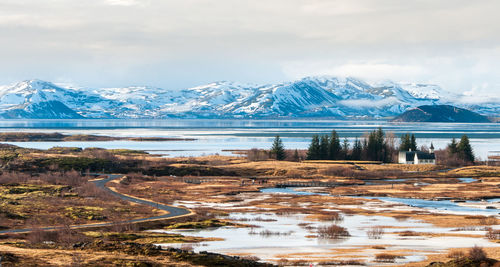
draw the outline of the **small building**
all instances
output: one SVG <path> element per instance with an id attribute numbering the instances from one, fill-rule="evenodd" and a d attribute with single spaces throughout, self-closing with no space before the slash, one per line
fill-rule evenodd
<path id="1" fill-rule="evenodd" d="M 401 164 L 436 164 L 436 160 L 433 147 L 432 144 L 429 152 L 417 151 L 400 151 L 399 153 L 398 162 Z"/>

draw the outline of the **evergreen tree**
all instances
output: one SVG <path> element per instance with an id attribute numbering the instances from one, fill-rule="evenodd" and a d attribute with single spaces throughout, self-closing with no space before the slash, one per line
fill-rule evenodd
<path id="1" fill-rule="evenodd" d="M 401 142 L 399 150 L 402 151 L 416 151 L 417 149 L 417 143 L 414 134 L 412 134 L 406 133 L 401 136 Z"/>
<path id="2" fill-rule="evenodd" d="M 311 143 L 308 149 L 307 155 L 307 159 L 310 160 L 316 160 L 320 159 L 320 143 L 319 136 L 317 135 L 313 135 Z"/>
<path id="3" fill-rule="evenodd" d="M 417 151 L 417 146 L 416 139 L 414 135 L 415 134 L 412 134 L 410 140 L 410 147 L 412 151 Z"/>
<path id="4" fill-rule="evenodd" d="M 401 141 L 399 149 L 401 151 L 409 151 L 409 150 L 411 147 L 411 142 L 409 133 L 408 133 L 401 135 Z"/>
<path id="5" fill-rule="evenodd" d="M 475 158 L 468 138 L 467 135 L 463 135 L 460 141 L 456 147 L 456 149 L 458 153 L 460 158 L 467 162 L 474 162 Z"/>
<path id="6" fill-rule="evenodd" d="M 325 160 L 329 158 L 329 139 L 328 135 L 322 135 L 320 139 L 320 153 L 319 155 L 320 159 Z"/>
<path id="7" fill-rule="evenodd" d="M 362 145 L 360 140 L 356 137 L 355 141 L 354 142 L 352 151 L 351 155 L 351 159 L 356 160 L 360 160 L 362 155 Z"/>
<path id="8" fill-rule="evenodd" d="M 448 153 L 451 155 L 452 154 L 456 154 L 457 152 L 457 143 L 455 138 L 452 138 L 452 140 L 450 144 L 448 144 L 447 149 L 448 149 Z"/>
<path id="9" fill-rule="evenodd" d="M 377 161 L 381 161 L 385 162 L 387 159 L 387 150 L 384 138 L 385 135 L 381 128 L 377 129 L 379 130 L 375 130 L 369 134 L 368 139 L 367 145 L 367 149 L 366 153 L 369 160 Z"/>
<path id="10" fill-rule="evenodd" d="M 366 160 L 368 160 L 368 139 L 366 136 L 363 140 L 362 144 L 362 148 L 361 159 Z"/>
<path id="11" fill-rule="evenodd" d="M 344 138 L 344 140 L 342 146 L 342 153 L 341 153 L 343 157 L 343 159 L 347 160 L 349 157 L 349 143 L 347 138 Z"/>
<path id="12" fill-rule="evenodd" d="M 334 129 L 330 138 L 328 157 L 331 160 L 341 159 L 340 158 L 341 147 L 339 137 L 336 131 Z"/>
<path id="13" fill-rule="evenodd" d="M 281 139 L 278 134 L 276 136 L 273 143 L 273 144 L 271 148 L 270 153 L 276 160 L 284 160 L 286 157 L 286 153 Z"/>

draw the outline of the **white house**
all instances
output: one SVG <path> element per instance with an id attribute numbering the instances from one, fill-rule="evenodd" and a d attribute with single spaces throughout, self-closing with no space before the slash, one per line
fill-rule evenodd
<path id="1" fill-rule="evenodd" d="M 398 162 L 401 164 L 436 164 L 436 160 L 434 152 L 434 148 L 432 144 L 429 152 L 417 151 L 400 151 L 399 153 Z"/>

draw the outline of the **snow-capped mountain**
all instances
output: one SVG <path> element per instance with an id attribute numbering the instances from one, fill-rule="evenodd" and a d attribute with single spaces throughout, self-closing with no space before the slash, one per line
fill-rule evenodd
<path id="1" fill-rule="evenodd" d="M 500 103 L 494 101 L 482 104 L 472 103 L 468 104 L 461 96 L 445 91 L 436 85 L 422 84 L 403 84 L 387 81 L 375 84 L 370 84 L 356 78 L 320 77 L 309 77 L 297 81 L 266 85 L 241 84 L 223 81 L 182 90 L 172 90 L 150 87 L 100 88 L 68 88 L 39 80 L 30 80 L 7 86 L 0 86 L 0 118 L 171 118 L 267 118 L 288 117 L 292 118 L 313 117 L 350 118 L 358 117 L 365 118 L 378 118 L 395 116 L 411 108 L 423 105 L 451 104 L 471 109 L 485 115 L 496 116 L 500 113 Z"/>

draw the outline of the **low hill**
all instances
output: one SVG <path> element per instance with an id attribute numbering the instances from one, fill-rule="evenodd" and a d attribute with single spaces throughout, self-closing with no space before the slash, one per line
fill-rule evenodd
<path id="1" fill-rule="evenodd" d="M 452 122 L 475 123 L 485 123 L 492 121 L 487 117 L 471 111 L 469 110 L 456 107 L 449 105 L 424 105 L 406 111 L 391 121 L 398 122 Z"/>

